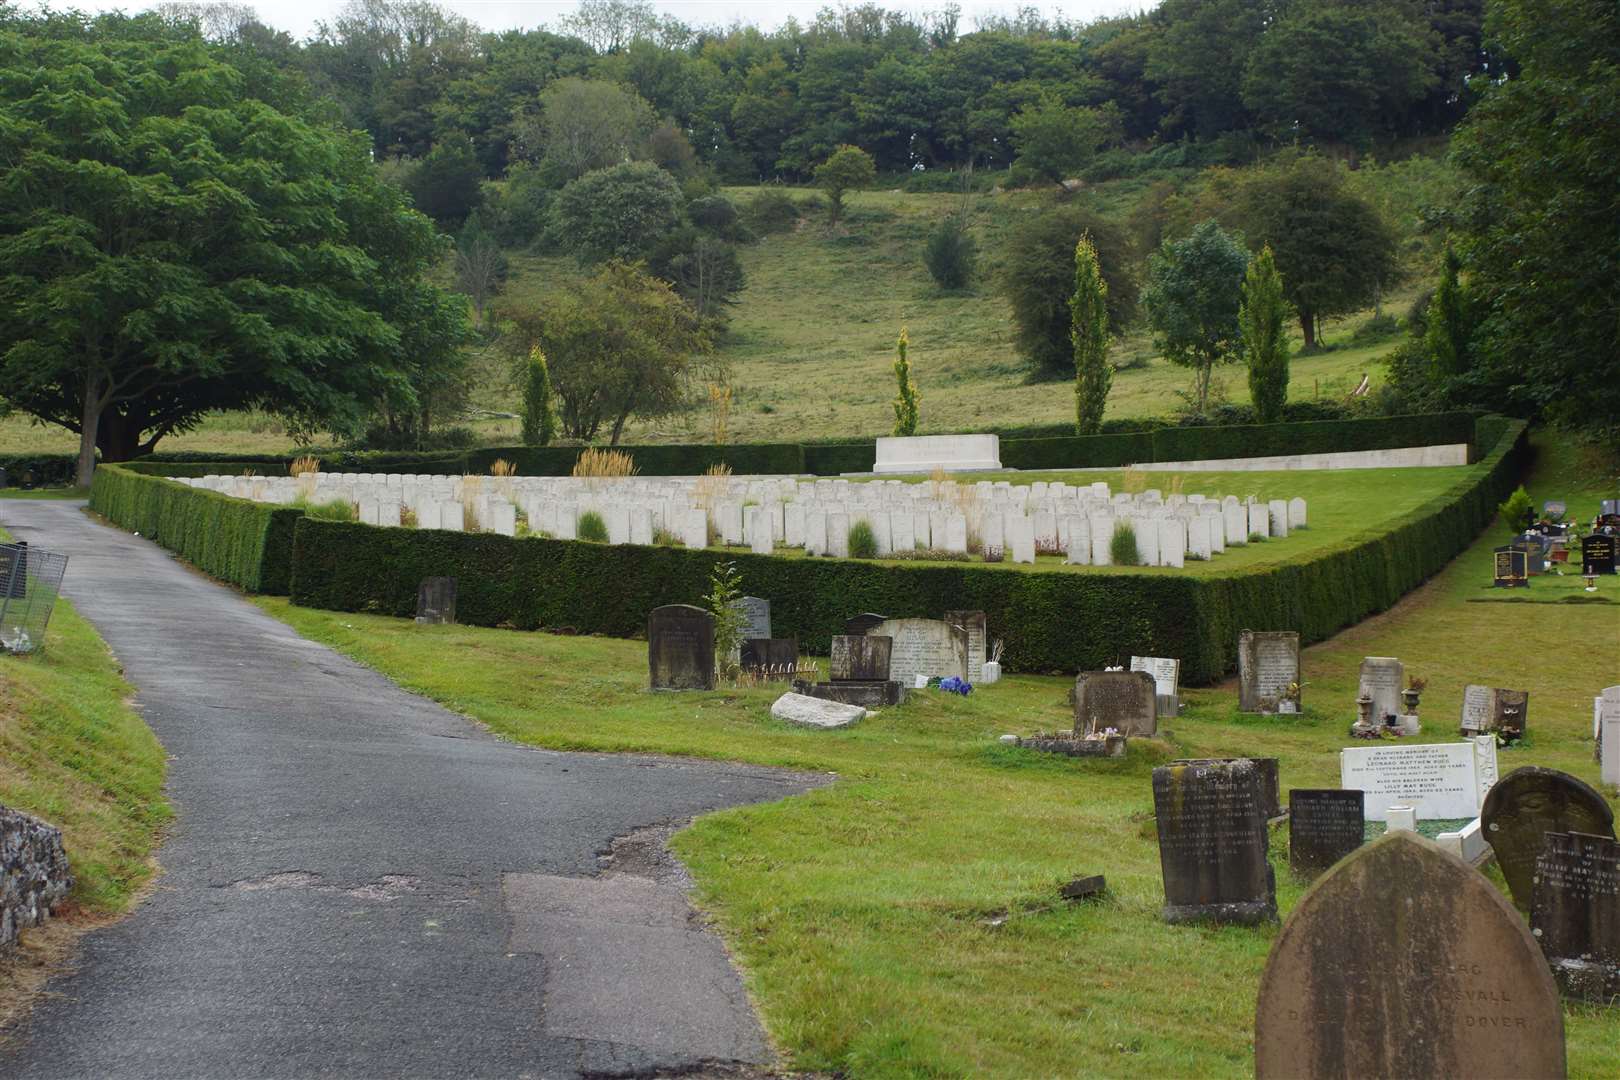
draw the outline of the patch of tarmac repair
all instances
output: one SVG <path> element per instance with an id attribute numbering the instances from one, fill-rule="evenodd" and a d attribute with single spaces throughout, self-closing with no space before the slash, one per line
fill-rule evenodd
<path id="1" fill-rule="evenodd" d="M 353 899 L 388 902 L 419 890 L 421 883 L 419 878 L 406 875 L 384 875 L 372 882 L 352 888 L 324 884 L 319 875 L 301 871 L 282 871 L 254 878 L 240 880 L 216 887 L 248 892 L 299 888 L 322 892 L 340 893 Z"/>

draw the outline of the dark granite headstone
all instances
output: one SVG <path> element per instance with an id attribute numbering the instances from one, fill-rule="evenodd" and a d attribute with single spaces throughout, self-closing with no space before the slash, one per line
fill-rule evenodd
<path id="1" fill-rule="evenodd" d="M 829 665 L 829 678 L 834 681 L 885 681 L 889 680 L 893 639 L 886 635 L 836 635 L 832 637 Z"/>
<path id="2" fill-rule="evenodd" d="M 1113 729 L 1128 737 L 1155 735 L 1157 714 L 1154 678 L 1146 672 L 1105 671 L 1101 672 L 1082 672 L 1076 677 L 1074 703 L 1076 736 Z"/>
<path id="3" fill-rule="evenodd" d="M 1292 789 L 1289 793 L 1289 853 L 1291 870 L 1302 879 L 1310 880 L 1362 845 L 1364 840 L 1363 793 L 1358 790 L 1332 789 Z"/>
<path id="4" fill-rule="evenodd" d="M 1541 855 L 1546 834 L 1572 832 L 1614 837 L 1614 814 L 1602 795 L 1580 779 L 1557 770 L 1536 766 L 1526 766 L 1513 770 L 1492 786 L 1484 801 L 1480 816 L 1483 837 L 1491 846 L 1517 905 L 1527 911 L 1531 904 L 1537 857 Z"/>
<path id="5" fill-rule="evenodd" d="M 1528 583 L 1529 567 L 1529 553 L 1515 544 L 1494 548 L 1493 587 L 1522 587 Z"/>
<path id="6" fill-rule="evenodd" d="M 1276 918 L 1275 882 L 1268 856 L 1268 833 L 1264 814 L 1262 774 L 1253 761 L 1241 759 L 1154 768 L 1152 778 L 1158 839 L 1165 896 L 1164 919 L 1172 923 L 1195 921 L 1252 924 Z"/>
<path id="7" fill-rule="evenodd" d="M 1299 650 L 1299 634 L 1292 631 L 1264 631 L 1242 630 L 1239 637 L 1239 709 L 1243 712 L 1277 712 L 1278 704 L 1288 693 L 1290 685 L 1295 687 L 1296 701 L 1300 679 Z"/>
<path id="8" fill-rule="evenodd" d="M 1413 832 L 1396 831 L 1360 848 L 1319 879 L 1298 903 L 1275 939 L 1260 985 L 1255 1018 L 1255 1075 L 1260 1080 L 1381 1077 L 1560 1078 L 1566 1076 L 1563 1013 L 1554 979 L 1524 921 L 1490 881 L 1469 865 Z"/>
<path id="9" fill-rule="evenodd" d="M 1527 723 L 1528 691 L 1467 685 L 1464 692 L 1460 729 L 1465 737 L 1489 733 L 1499 733 L 1505 741 L 1511 742 L 1523 737 Z"/>
<path id="10" fill-rule="evenodd" d="M 1559 985 L 1571 996 L 1608 1003 L 1620 996 L 1620 845 L 1612 837 L 1570 833 L 1547 833 L 1542 854 L 1537 859 L 1530 923 Z"/>
<path id="11" fill-rule="evenodd" d="M 773 637 L 771 619 L 771 606 L 768 600 L 751 596 L 744 596 L 735 601 L 734 605 L 742 615 L 740 634 L 741 640 L 754 639 L 769 639 Z"/>
<path id="12" fill-rule="evenodd" d="M 651 690 L 713 690 L 715 683 L 714 617 L 709 611 L 690 605 L 667 605 L 653 610 L 648 616 L 648 650 Z"/>
<path id="13" fill-rule="evenodd" d="M 1616 573 L 1616 537 L 1605 534 L 1591 534 L 1582 539 L 1582 576 L 1590 576 Z"/>
<path id="14" fill-rule="evenodd" d="M 857 636 L 863 635 L 879 624 L 887 620 L 887 616 L 870 613 L 864 613 L 846 620 L 845 627 L 845 634 Z"/>
<path id="15" fill-rule="evenodd" d="M 422 580 L 419 586 L 416 623 L 426 625 L 453 624 L 456 620 L 457 579 L 453 577 L 431 577 Z"/>
<path id="16" fill-rule="evenodd" d="M 825 682 L 813 683 L 803 680 L 794 680 L 793 691 L 808 696 L 873 709 L 904 703 L 907 691 L 899 682 L 888 680 Z"/>
<path id="17" fill-rule="evenodd" d="M 797 638 L 745 638 L 740 647 L 740 667 L 744 672 L 765 680 L 790 681 L 797 676 L 799 651 Z"/>

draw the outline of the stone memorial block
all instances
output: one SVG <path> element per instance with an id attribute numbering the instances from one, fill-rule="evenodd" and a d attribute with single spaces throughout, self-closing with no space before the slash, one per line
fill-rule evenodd
<path id="1" fill-rule="evenodd" d="M 1604 689 L 1595 702 L 1599 731 L 1598 754 L 1601 782 L 1607 785 L 1620 785 L 1620 685 Z"/>
<path id="2" fill-rule="evenodd" d="M 438 503 L 439 519 L 437 528 L 442 530 L 460 532 L 465 531 L 465 509 L 462 503 L 458 502 L 447 501 Z"/>
<path id="3" fill-rule="evenodd" d="M 740 646 L 739 656 L 741 669 L 746 673 L 771 681 L 790 681 L 796 677 L 799 655 L 798 640 L 794 638 L 744 638 Z"/>
<path id="4" fill-rule="evenodd" d="M 829 554 L 828 533 L 828 515 L 825 511 L 807 509 L 805 520 L 805 551 L 808 556 L 823 556 Z"/>
<path id="5" fill-rule="evenodd" d="M 1551 974 L 1523 920 L 1486 877 L 1418 834 L 1398 831 L 1360 848 L 1317 881 L 1293 910 L 1273 944 L 1260 986 L 1255 1017 L 1255 1074 L 1258 1080 L 1315 1080 L 1319 1078 L 1563 1078 L 1566 1072 L 1562 1007 Z"/>
<path id="6" fill-rule="evenodd" d="M 890 662 L 890 678 L 908 686 L 912 684 L 916 676 L 966 678 L 968 658 L 968 631 L 943 620 L 914 618 L 886 620 L 868 633 L 893 638 Z"/>
<path id="7" fill-rule="evenodd" d="M 1242 630 L 1239 638 L 1240 712 L 1276 711 L 1277 704 L 1286 694 L 1291 685 L 1297 686 L 1300 680 L 1299 659 L 1299 634 L 1291 631 L 1261 632 Z"/>
<path id="8" fill-rule="evenodd" d="M 911 551 L 916 549 L 915 513 L 910 512 L 895 512 L 890 515 L 890 541 L 892 551 Z"/>
<path id="9" fill-rule="evenodd" d="M 1606 534 L 1593 534 L 1582 538 L 1582 576 L 1590 576 L 1616 573 L 1616 553 L 1617 537 Z"/>
<path id="10" fill-rule="evenodd" d="M 845 635 L 861 635 L 870 632 L 873 628 L 887 620 L 887 616 L 868 612 L 853 617 L 845 621 L 844 631 Z"/>
<path id="11" fill-rule="evenodd" d="M 1370 697 L 1373 703 L 1372 717 L 1375 724 L 1384 725 L 1388 718 L 1402 713 L 1400 692 L 1403 686 L 1404 667 L 1398 659 L 1387 657 L 1365 657 L 1361 663 L 1358 685 L 1359 696 Z"/>
<path id="12" fill-rule="evenodd" d="M 944 620 L 965 629 L 968 637 L 967 654 L 968 682 L 977 686 L 983 679 L 983 666 L 987 659 L 987 617 L 984 611 L 957 610 L 944 612 Z"/>
<path id="13" fill-rule="evenodd" d="M 1213 518 L 1206 516 L 1200 516 L 1187 522 L 1188 552 L 1189 556 L 1204 560 L 1210 559 L 1215 552 L 1214 543 L 1215 522 Z"/>
<path id="14" fill-rule="evenodd" d="M 1528 584 L 1529 568 L 1529 554 L 1516 544 L 1494 548 L 1493 587 L 1521 587 Z"/>
<path id="15" fill-rule="evenodd" d="M 708 545 L 708 515 L 703 509 L 693 508 L 677 512 L 677 519 L 680 523 L 679 535 L 684 547 L 695 550 L 701 550 Z"/>
<path id="16" fill-rule="evenodd" d="M 454 624 L 456 620 L 457 579 L 453 577 L 431 577 L 423 580 L 419 585 L 416 623 L 424 625 Z"/>
<path id="17" fill-rule="evenodd" d="M 1302 498 L 1296 497 L 1288 500 L 1288 521 L 1290 530 L 1307 527 L 1307 502 Z"/>
<path id="18" fill-rule="evenodd" d="M 655 608 L 648 617 L 648 649 L 651 690 L 713 690 L 715 683 L 714 617 L 708 611 L 694 606 L 677 604 Z"/>
<path id="19" fill-rule="evenodd" d="M 1158 543 L 1159 565 L 1178 568 L 1184 567 L 1188 544 L 1188 536 L 1186 526 L 1180 519 L 1167 518 L 1158 522 Z"/>
<path id="20" fill-rule="evenodd" d="M 1145 672 L 1153 677 L 1155 684 L 1156 705 L 1157 715 L 1173 717 L 1179 715 L 1179 660 L 1172 658 L 1146 657 L 1131 656 L 1129 670 Z"/>
<path id="21" fill-rule="evenodd" d="M 1497 732 L 1510 741 L 1523 737 L 1527 721 L 1528 691 L 1470 685 L 1465 688 L 1460 727 L 1463 735 L 1468 736 Z"/>
<path id="22" fill-rule="evenodd" d="M 1033 520 L 1020 514 L 1010 513 L 1003 520 L 1003 531 L 1006 544 L 1005 557 L 1007 562 L 1023 564 L 1033 564 L 1036 559 L 1035 532 Z"/>
<path id="23" fill-rule="evenodd" d="M 746 507 L 744 530 L 751 552 L 755 554 L 772 554 L 774 547 L 770 521 L 764 508 L 757 506 Z"/>
<path id="24" fill-rule="evenodd" d="M 1526 910 L 1530 909 L 1537 858 L 1541 855 L 1547 834 L 1573 832 L 1614 837 L 1614 815 L 1603 795 L 1578 778 L 1554 769 L 1527 765 L 1514 770 L 1495 784 L 1486 798 L 1480 816 L 1486 840 L 1490 844 L 1517 906 Z"/>
<path id="25" fill-rule="evenodd" d="M 1152 776 L 1156 822 L 1165 898 L 1163 918 L 1170 923 L 1197 921 L 1250 924 L 1276 919 L 1275 882 L 1268 856 L 1268 833 L 1264 812 L 1261 773 L 1252 761 L 1242 760 L 1177 764 L 1154 768 Z"/>
<path id="26" fill-rule="evenodd" d="M 1154 677 L 1143 671 L 1105 671 L 1101 672 L 1082 672 L 1076 677 L 1074 698 L 1075 720 L 1074 732 L 1077 736 L 1104 732 L 1111 727 L 1125 737 L 1155 736 L 1157 712 Z"/>
<path id="27" fill-rule="evenodd" d="M 1302 879 L 1312 879 L 1361 846 L 1364 841 L 1363 792 L 1356 790 L 1330 789 L 1294 789 L 1289 791 L 1289 856 L 1291 870 Z"/>
<path id="28" fill-rule="evenodd" d="M 833 635 L 829 665 L 829 678 L 834 681 L 889 681 L 893 639 L 886 636 L 867 634 Z"/>
<path id="29" fill-rule="evenodd" d="M 992 508 L 982 514 L 980 526 L 981 551 L 987 555 L 992 552 L 1006 553 L 1005 520 L 1002 511 Z"/>
<path id="30" fill-rule="evenodd" d="M 741 614 L 740 638 L 745 639 L 772 639 L 771 609 L 770 600 L 752 596 L 742 596 L 733 605 Z"/>
<path id="31" fill-rule="evenodd" d="M 384 499 L 379 503 L 377 524 L 384 527 L 399 527 L 402 521 L 401 504 L 398 499 L 393 497 Z"/>
<path id="32" fill-rule="evenodd" d="M 1471 741 L 1404 746 L 1382 745 L 1341 749 L 1341 788 L 1363 790 L 1365 819 L 1384 822 L 1388 808 L 1397 805 L 1412 807 L 1421 820 L 1471 818 L 1480 811 L 1478 745 Z"/>
<path id="33" fill-rule="evenodd" d="M 1091 561 L 1093 565 L 1106 566 L 1112 564 L 1111 547 L 1115 526 L 1115 518 L 1093 515 L 1089 520 L 1091 539 Z"/>
<path id="34" fill-rule="evenodd" d="M 1133 529 L 1136 539 L 1138 558 L 1138 565 L 1151 566 L 1160 565 L 1159 532 L 1156 521 L 1150 519 L 1138 518 L 1126 521 L 1126 524 Z"/>
<path id="35" fill-rule="evenodd" d="M 826 553 L 830 556 L 838 558 L 849 558 L 849 533 L 851 522 L 849 515 L 841 513 L 828 513 L 826 520 L 826 538 L 827 544 Z"/>
<path id="36" fill-rule="evenodd" d="M 1225 544 L 1229 546 L 1240 546 L 1246 544 L 1248 535 L 1246 509 L 1233 498 L 1229 496 L 1234 501 L 1222 503 L 1222 521 Z"/>
<path id="37" fill-rule="evenodd" d="M 806 542 L 806 507 L 800 503 L 789 503 L 784 506 L 784 544 L 791 548 L 804 547 Z"/>
<path id="38" fill-rule="evenodd" d="M 1269 510 L 1266 504 L 1254 503 L 1247 506 L 1248 518 L 1248 534 L 1257 535 L 1263 538 L 1270 536 L 1269 521 Z"/>
<path id="39" fill-rule="evenodd" d="M 1286 500 L 1269 500 L 1267 505 L 1270 531 L 1270 535 L 1277 538 L 1287 538 L 1289 530 L 1289 521 L 1288 506 Z"/>
<path id="40" fill-rule="evenodd" d="M 1609 1004 L 1620 996 L 1620 844 L 1611 836 L 1572 832 L 1547 834 L 1543 850 L 1536 862 L 1530 920 L 1533 935 L 1538 939 L 1557 983 L 1571 996 Z"/>

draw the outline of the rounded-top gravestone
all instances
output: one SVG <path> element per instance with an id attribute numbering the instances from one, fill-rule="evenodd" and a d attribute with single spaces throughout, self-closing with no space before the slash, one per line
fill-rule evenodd
<path id="1" fill-rule="evenodd" d="M 1256 1011 L 1255 1070 L 1258 1080 L 1373 1077 L 1562 1078 L 1566 1072 L 1562 1005 L 1545 958 L 1518 912 L 1484 876 L 1434 843 L 1411 832 L 1392 832 L 1343 859 L 1304 895 L 1275 940 L 1261 982 Z"/>
<path id="2" fill-rule="evenodd" d="M 1479 817 L 1486 841 L 1490 844 L 1518 907 L 1530 910 L 1537 858 L 1541 855 L 1547 833 L 1578 833 L 1614 837 L 1614 814 L 1601 794 L 1580 779 L 1557 770 L 1536 766 L 1518 767 L 1494 785 L 1486 797 Z"/>

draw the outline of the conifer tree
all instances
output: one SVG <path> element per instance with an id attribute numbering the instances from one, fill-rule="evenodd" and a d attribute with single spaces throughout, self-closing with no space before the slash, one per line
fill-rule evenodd
<path id="1" fill-rule="evenodd" d="M 1287 313 L 1282 284 L 1269 244 L 1251 260 L 1244 279 L 1239 319 L 1245 358 L 1248 366 L 1250 394 L 1259 423 L 1274 423 L 1282 419 L 1289 381 L 1289 348 L 1283 328 Z"/>
<path id="2" fill-rule="evenodd" d="M 894 435 L 899 436 L 915 436 L 919 418 L 919 397 L 915 383 L 911 380 L 911 370 L 908 359 L 908 332 L 903 327 L 897 343 L 898 356 L 893 366 L 899 393 L 893 402 L 895 417 Z"/>
<path id="3" fill-rule="evenodd" d="M 1071 320 L 1071 339 L 1076 367 L 1076 433 L 1082 435 L 1099 434 L 1113 372 L 1107 358 L 1109 342 L 1108 337 L 1107 286 L 1103 278 L 1096 251 L 1089 234 L 1084 234 L 1077 243 L 1075 259 L 1075 288 L 1070 300 Z"/>
<path id="4" fill-rule="evenodd" d="M 556 435 L 557 422 L 552 384 L 546 358 L 539 345 L 531 347 L 526 365 L 524 385 L 522 427 L 521 437 L 524 444 L 531 446 L 547 446 Z"/>

